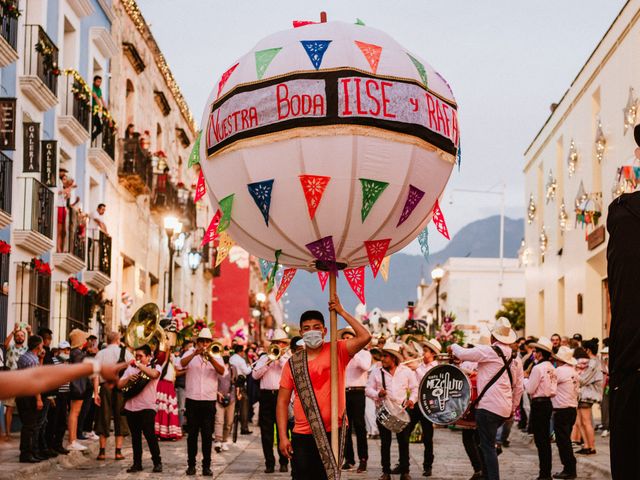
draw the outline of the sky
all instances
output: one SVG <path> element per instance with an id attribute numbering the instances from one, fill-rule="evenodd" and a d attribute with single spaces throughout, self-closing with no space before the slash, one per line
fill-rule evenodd
<path id="1" fill-rule="evenodd" d="M 326 11 L 329 20 L 355 21 L 358 17 L 367 25 L 383 30 L 409 50 L 419 55 L 441 73 L 451 86 L 459 106 L 462 158 L 460 171 L 455 169 L 445 192 L 441 206 L 451 235 L 468 223 L 500 212 L 500 195 L 470 193 L 459 190 L 499 191 L 505 184 L 505 214 L 516 219 L 524 216 L 525 203 L 523 167 L 524 152 L 548 117 L 551 103 L 558 102 L 624 4 L 626 0 L 539 0 L 532 2 L 505 0 L 348 0 L 265 0 L 224 2 L 217 0 L 138 0 L 139 5 L 199 124 L 207 97 L 223 72 L 265 36 L 291 27 L 291 20 L 319 20 L 319 11 Z M 431 252 L 445 247 L 446 239 L 430 231 Z M 405 248 L 405 253 L 420 253 L 419 245 L 415 242 Z"/>

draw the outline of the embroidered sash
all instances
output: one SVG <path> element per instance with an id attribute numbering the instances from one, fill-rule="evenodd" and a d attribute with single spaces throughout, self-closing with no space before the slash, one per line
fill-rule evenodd
<path id="1" fill-rule="evenodd" d="M 339 457 L 337 460 L 333 454 L 330 441 L 325 429 L 318 403 L 312 385 L 308 369 L 307 350 L 303 350 L 290 357 L 289 362 L 297 394 L 308 422 L 326 472 L 328 480 L 340 480 L 342 459 L 346 434 L 345 416 L 342 417 L 342 423 L 343 427 L 340 431 L 340 440 Z"/>

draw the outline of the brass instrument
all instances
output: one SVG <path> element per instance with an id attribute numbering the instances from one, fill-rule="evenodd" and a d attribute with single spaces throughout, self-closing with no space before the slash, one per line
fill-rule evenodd
<path id="1" fill-rule="evenodd" d="M 207 346 L 201 354 L 202 358 L 206 361 L 211 362 L 215 356 L 220 356 L 223 351 L 223 345 L 219 342 L 214 342 Z"/>
<path id="2" fill-rule="evenodd" d="M 286 348 L 282 348 L 275 344 L 271 344 L 268 349 L 267 352 L 268 361 L 267 364 L 271 363 L 276 361 L 290 349 Z M 250 368 L 253 368 L 257 364 L 261 357 L 249 365 Z"/>

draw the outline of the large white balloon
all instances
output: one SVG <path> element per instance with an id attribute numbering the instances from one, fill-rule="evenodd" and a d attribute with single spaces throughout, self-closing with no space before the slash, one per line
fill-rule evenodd
<path id="1" fill-rule="evenodd" d="M 369 264 L 365 241 L 390 239 L 387 255 L 403 248 L 425 227 L 451 173 L 459 143 L 456 103 L 447 82 L 431 67 L 380 30 L 341 22 L 314 24 L 277 33 L 260 41 L 255 48 L 233 64 L 214 87 L 204 112 L 200 159 L 213 204 L 230 195 L 234 195 L 229 234 L 241 247 L 262 258 L 274 261 L 274 251 L 281 250 L 280 263 L 294 268 L 315 269 L 315 258 L 305 245 L 331 235 L 337 260 L 350 268 Z M 300 175 L 330 177 L 312 220 Z M 388 183 L 363 220 L 363 179 Z M 399 225 L 410 189 L 418 202 L 413 211 Z M 257 202 L 247 185 L 257 183 L 258 196 Z M 264 202 L 271 194 L 267 217 Z"/>

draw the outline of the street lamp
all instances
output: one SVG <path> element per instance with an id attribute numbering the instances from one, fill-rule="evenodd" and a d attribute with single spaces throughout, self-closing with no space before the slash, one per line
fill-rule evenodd
<path id="1" fill-rule="evenodd" d="M 172 294 L 173 272 L 173 259 L 175 252 L 175 247 L 173 239 L 174 235 L 179 234 L 182 230 L 182 224 L 175 216 L 168 216 L 164 218 L 164 226 L 167 236 L 167 240 L 169 251 L 169 274 L 168 297 L 168 303 L 172 303 L 173 299 Z"/>
<path id="2" fill-rule="evenodd" d="M 185 232 L 181 232 L 179 233 L 178 233 L 174 241 L 173 241 L 175 253 L 179 256 L 181 253 L 185 245 L 187 236 L 188 236 Z"/>
<path id="3" fill-rule="evenodd" d="M 195 274 L 201 262 L 202 258 L 202 254 L 196 249 L 192 248 L 190 252 L 187 255 L 188 264 L 191 270 L 192 270 L 192 274 Z"/>
<path id="4" fill-rule="evenodd" d="M 436 327 L 439 328 L 440 326 L 440 307 L 439 303 L 440 297 L 440 283 L 444 275 L 444 271 L 438 264 L 431 272 L 432 280 L 436 282 L 436 302 L 435 306 L 436 310 Z"/>

